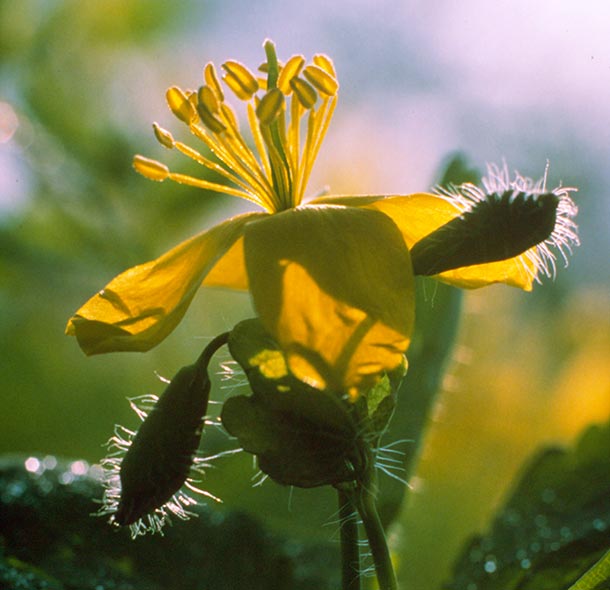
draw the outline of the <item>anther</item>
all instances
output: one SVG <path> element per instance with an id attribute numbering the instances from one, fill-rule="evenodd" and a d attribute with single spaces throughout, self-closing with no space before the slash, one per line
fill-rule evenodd
<path id="1" fill-rule="evenodd" d="M 216 70 L 212 62 L 209 62 L 204 69 L 204 79 L 206 83 L 211 89 L 214 93 L 216 97 L 219 102 L 224 102 L 224 95 L 216 73 Z"/>
<path id="2" fill-rule="evenodd" d="M 280 72 L 278 79 L 278 88 L 287 96 L 292 90 L 290 84 L 291 80 L 295 77 L 298 76 L 305 62 L 305 58 L 301 55 L 293 55 L 287 62 Z"/>
<path id="3" fill-rule="evenodd" d="M 223 79 L 240 100 L 249 100 L 258 90 L 258 83 L 256 79 L 246 66 L 236 61 L 227 61 L 222 66 L 226 73 Z"/>
<path id="4" fill-rule="evenodd" d="M 325 70 L 318 66 L 314 65 L 309 65 L 304 69 L 303 74 L 306 79 L 320 92 L 329 96 L 335 95 L 338 89 L 338 83 L 334 76 L 330 74 Z"/>
<path id="5" fill-rule="evenodd" d="M 313 107 L 317 100 L 317 94 L 313 86 L 301 78 L 295 77 L 290 80 L 290 85 L 299 101 L 305 109 L 309 109 Z"/>
<path id="6" fill-rule="evenodd" d="M 264 95 L 256 109 L 256 114 L 261 124 L 268 125 L 273 122 L 273 121 L 283 107 L 284 103 L 284 96 L 279 88 L 273 88 Z"/>
<path id="7" fill-rule="evenodd" d="M 203 103 L 207 109 L 211 113 L 217 113 L 219 109 L 219 102 L 216 96 L 214 90 L 210 86 L 204 85 L 199 88 L 198 93 L 198 99 L 199 103 Z"/>
<path id="8" fill-rule="evenodd" d="M 218 107 L 218 103 L 211 102 L 216 99 L 214 99 L 212 91 L 207 87 L 204 86 L 199 89 L 198 96 L 199 100 L 198 100 L 196 108 L 200 118 L 204 125 L 214 133 L 220 133 L 226 130 L 225 124 L 218 118 L 214 115 L 212 109 L 208 108 L 208 104 Z M 205 92 L 207 90 L 210 92 Z"/>
<path id="9" fill-rule="evenodd" d="M 154 160 L 146 158 L 140 155 L 136 155 L 133 160 L 133 166 L 136 171 L 148 179 L 161 182 L 169 177 L 169 169 L 163 164 Z"/>
<path id="10" fill-rule="evenodd" d="M 168 149 L 172 149 L 174 146 L 174 138 L 170 132 L 162 128 L 155 122 L 153 126 L 154 133 L 157 140 L 161 145 Z"/>
<path id="11" fill-rule="evenodd" d="M 169 108 L 176 117 L 188 125 L 196 118 L 196 115 L 194 106 L 184 92 L 180 88 L 173 86 L 168 89 L 166 93 L 166 98 Z"/>
<path id="12" fill-rule="evenodd" d="M 336 79 L 337 77 L 335 69 L 332 61 L 329 57 L 324 54 L 316 54 L 313 58 L 314 64 L 319 67 L 326 72 Z"/>

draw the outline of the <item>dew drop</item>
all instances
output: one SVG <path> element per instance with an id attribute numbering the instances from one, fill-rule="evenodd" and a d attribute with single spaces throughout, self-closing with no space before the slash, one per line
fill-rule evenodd
<path id="1" fill-rule="evenodd" d="M 70 471 L 64 471 L 59 475 L 58 479 L 61 484 L 67 485 L 71 484 L 74 480 L 75 478 L 74 474 Z"/>
<path id="2" fill-rule="evenodd" d="M 485 562 L 484 567 L 484 569 L 486 573 L 491 574 L 497 571 L 497 565 L 494 559 L 489 559 Z"/>
<path id="3" fill-rule="evenodd" d="M 43 458 L 42 464 L 45 470 L 51 470 L 56 468 L 58 463 L 57 458 L 51 455 L 48 455 Z"/>
<path id="4" fill-rule="evenodd" d="M 595 530 L 602 532 L 606 530 L 607 528 L 607 523 L 603 520 L 599 518 L 596 518 L 593 522 L 593 526 Z"/>
<path id="5" fill-rule="evenodd" d="M 31 473 L 35 473 L 39 474 L 42 472 L 41 463 L 36 457 L 29 457 L 25 460 L 24 465 L 26 470 Z"/>
<path id="6" fill-rule="evenodd" d="M 7 504 L 23 495 L 26 491 L 26 486 L 23 482 L 19 481 L 11 482 L 2 490 L 0 497 L 2 503 Z"/>
<path id="7" fill-rule="evenodd" d="M 525 558 L 520 561 L 520 565 L 522 569 L 529 569 L 531 566 L 531 561 L 527 558 Z"/>
<path id="8" fill-rule="evenodd" d="M 74 476 L 81 476 L 86 475 L 88 470 L 89 466 L 87 462 L 82 460 L 78 460 L 73 462 L 70 466 L 70 470 Z"/>

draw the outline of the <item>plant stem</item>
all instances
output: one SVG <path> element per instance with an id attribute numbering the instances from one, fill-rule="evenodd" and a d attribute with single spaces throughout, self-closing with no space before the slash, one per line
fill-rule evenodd
<path id="1" fill-rule="evenodd" d="M 345 492 L 341 490 L 337 490 L 338 495 L 340 526 L 341 557 L 342 563 L 342 590 L 360 590 L 360 563 L 358 527 L 355 510 L 354 506 Z"/>
<path id="2" fill-rule="evenodd" d="M 398 590 L 397 580 L 394 572 L 389 550 L 383 527 L 377 511 L 373 485 L 362 485 L 353 494 L 352 501 L 356 507 L 363 523 L 372 554 L 379 586 L 379 590 Z"/>

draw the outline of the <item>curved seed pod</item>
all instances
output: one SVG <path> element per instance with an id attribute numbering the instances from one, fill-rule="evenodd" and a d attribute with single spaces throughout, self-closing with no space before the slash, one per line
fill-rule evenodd
<path id="1" fill-rule="evenodd" d="M 415 274 L 422 275 L 433 275 L 451 269 L 512 258 L 545 241 L 553 233 L 560 197 L 554 193 L 531 194 L 509 190 L 501 194 L 493 194 L 478 202 L 469 210 L 444 225 L 421 240 L 412 247 L 411 253 Z"/>

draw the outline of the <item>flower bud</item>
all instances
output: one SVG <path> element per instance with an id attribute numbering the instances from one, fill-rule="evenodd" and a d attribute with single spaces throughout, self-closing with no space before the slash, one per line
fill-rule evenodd
<path id="1" fill-rule="evenodd" d="M 196 365 L 190 365 L 181 369 L 171 381 L 137 432 L 122 462 L 120 471 L 121 493 L 119 504 L 113 520 L 119 525 L 130 525 L 164 505 L 184 484 L 189 474 L 195 453 L 199 445 L 203 427 L 203 418 L 206 413 L 210 390 L 210 383 L 206 370 Z"/>

